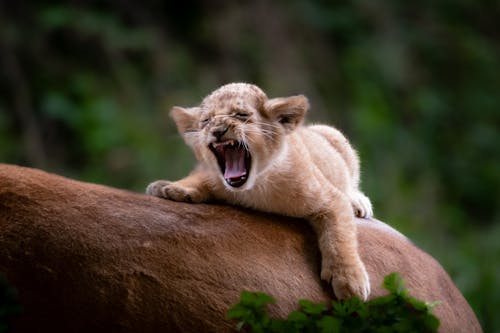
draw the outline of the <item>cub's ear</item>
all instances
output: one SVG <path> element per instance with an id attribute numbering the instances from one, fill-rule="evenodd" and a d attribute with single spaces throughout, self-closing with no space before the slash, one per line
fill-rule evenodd
<path id="1" fill-rule="evenodd" d="M 296 95 L 296 96 L 276 98 L 268 100 L 264 105 L 264 108 L 268 116 L 272 119 L 279 122 L 284 127 L 287 132 L 293 131 L 303 120 L 306 113 L 309 108 L 309 103 L 307 98 L 302 95 Z"/>
<path id="2" fill-rule="evenodd" d="M 175 106 L 170 110 L 170 115 L 173 119 L 176 124 L 179 133 L 182 134 L 196 129 L 198 125 L 199 111 L 199 107 L 188 108 L 184 108 Z"/>

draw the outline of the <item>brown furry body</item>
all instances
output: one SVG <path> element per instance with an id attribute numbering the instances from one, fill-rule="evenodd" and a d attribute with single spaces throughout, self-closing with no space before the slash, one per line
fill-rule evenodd
<path id="1" fill-rule="evenodd" d="M 241 290 L 263 291 L 274 296 L 278 301 L 269 307 L 271 317 L 284 318 L 297 307 L 297 299 L 307 298 L 317 302 L 330 302 L 332 292 L 319 281 L 318 249 L 310 245 L 316 239 L 311 230 L 302 220 L 259 213 L 228 206 L 179 203 L 94 184 L 80 182 L 34 169 L 0 164 L 0 271 L 17 290 L 23 311 L 12 324 L 10 332 L 96 332 L 155 333 L 159 332 L 208 333 L 234 332 L 236 323 L 226 318 L 228 307 L 237 302 Z M 372 290 L 370 297 L 386 295 L 387 291 L 381 287 L 384 275 L 397 271 L 401 273 L 412 296 L 428 302 L 439 301 L 433 312 L 441 320 L 440 333 L 481 332 L 478 321 L 469 305 L 438 262 L 386 225 L 373 219 L 357 219 L 359 250 L 371 278 Z"/>
<path id="2" fill-rule="evenodd" d="M 191 147 L 200 163 L 189 176 L 176 182 L 156 181 L 147 187 L 148 194 L 173 200 L 201 203 L 216 200 L 269 212 L 307 219 L 316 231 L 322 258 L 321 278 L 331 283 L 338 298 L 346 298 L 356 295 L 366 300 L 370 291 L 369 277 L 358 253 L 354 216 L 370 217 L 372 213 L 370 201 L 359 189 L 359 159 L 346 138 L 336 129 L 324 125 L 300 126 L 309 106 L 305 96 L 269 99 L 257 86 L 238 83 L 223 86 L 204 99 L 200 107 L 187 109 L 176 107 L 172 110 L 172 116 L 185 140 Z"/>

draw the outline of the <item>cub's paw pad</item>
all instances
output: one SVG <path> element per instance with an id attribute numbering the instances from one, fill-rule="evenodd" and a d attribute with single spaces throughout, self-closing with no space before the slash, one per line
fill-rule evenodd
<path id="1" fill-rule="evenodd" d="M 193 190 L 188 189 L 177 185 L 175 183 L 163 180 L 159 180 L 149 184 L 146 190 L 146 194 L 167 199 L 174 201 L 185 202 L 192 202 Z"/>
<path id="2" fill-rule="evenodd" d="M 329 272 L 322 270 L 321 277 L 327 281 L 331 281 L 332 286 L 337 299 L 347 299 L 357 295 L 361 300 L 366 301 L 370 293 L 370 283 L 368 274 L 363 264 L 361 262 L 360 264 L 347 267 L 341 267 Z"/>
<path id="3" fill-rule="evenodd" d="M 159 180 L 149 184 L 146 189 L 145 193 L 153 196 L 165 198 L 163 190 L 164 187 L 169 185 L 172 183 L 171 182 L 164 180 Z"/>
<path id="4" fill-rule="evenodd" d="M 195 200 L 193 200 L 194 191 L 186 188 L 180 187 L 174 184 L 173 184 L 168 185 L 163 187 L 164 198 L 166 198 L 174 201 L 183 202 L 187 202 L 191 203 Z"/>

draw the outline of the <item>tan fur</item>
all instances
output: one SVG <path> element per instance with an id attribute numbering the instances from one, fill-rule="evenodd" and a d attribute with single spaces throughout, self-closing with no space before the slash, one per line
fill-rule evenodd
<path id="1" fill-rule="evenodd" d="M 228 308 L 237 301 L 241 290 L 264 291 L 274 296 L 278 302 L 269 308 L 272 316 L 284 318 L 297 307 L 297 301 L 302 298 L 327 302 L 332 298 L 331 288 L 319 280 L 319 254 L 317 248 L 310 245 L 315 238 L 311 228 L 300 220 L 250 211 L 225 205 L 193 205 L 165 200 L 98 185 L 80 182 L 34 169 L 0 164 L 0 271 L 17 290 L 24 312 L 14 320 L 11 332 L 101 332 L 152 333 L 160 332 L 209 333 L 234 332 L 236 323 L 225 318 Z M 440 301 L 433 311 L 441 322 L 439 331 L 443 333 L 468 332 L 481 332 L 481 328 L 472 310 L 439 263 L 388 226 L 372 219 L 357 219 L 359 249 L 372 281 L 371 298 L 388 294 L 381 286 L 384 275 L 397 271 L 401 273 L 412 296 L 427 302 Z"/>
<path id="2" fill-rule="evenodd" d="M 307 99 L 303 95 L 270 99 L 256 86 L 242 83 L 234 83 L 223 86 L 205 98 L 199 107 L 187 109 L 174 107 L 171 114 L 186 142 L 193 150 L 200 164 L 188 177 L 177 182 L 157 181 L 149 185 L 146 192 L 152 195 L 173 200 L 199 203 L 214 200 L 293 217 L 306 218 L 316 231 L 322 258 L 321 278 L 332 284 L 337 298 L 346 298 L 356 295 L 366 300 L 370 291 L 369 277 L 358 253 L 356 235 L 355 214 L 361 217 L 370 217 L 372 213 L 370 200 L 359 190 L 359 159 L 346 138 L 336 129 L 324 125 L 302 126 L 302 122 L 309 107 Z M 234 140 L 246 146 L 251 155 L 251 166 L 247 181 L 240 187 L 234 188 L 225 181 L 214 154 L 208 147 L 215 142 L 228 142 Z M 216 132 L 224 133 L 221 138 L 216 138 Z"/>

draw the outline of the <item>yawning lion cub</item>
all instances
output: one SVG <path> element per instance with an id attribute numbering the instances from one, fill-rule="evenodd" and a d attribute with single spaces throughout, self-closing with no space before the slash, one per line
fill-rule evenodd
<path id="1" fill-rule="evenodd" d="M 301 95 L 283 98 L 268 99 L 265 93 L 254 85 L 242 83 L 232 83 L 219 88 L 204 99 L 199 107 L 188 108 L 174 107 L 171 113 L 179 131 L 195 154 L 199 164 L 187 178 L 174 182 L 161 180 L 151 183 L 146 190 L 148 194 L 173 200 L 197 203 L 212 201 L 220 201 L 264 211 L 307 219 L 317 233 L 322 257 L 321 278 L 331 283 L 337 297 L 342 299 L 356 295 L 366 300 L 370 291 L 369 277 L 358 253 L 354 216 L 367 217 L 373 215 L 370 201 L 359 189 L 359 159 L 346 138 L 336 129 L 323 125 L 301 126 L 309 106 L 307 98 Z"/>

